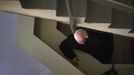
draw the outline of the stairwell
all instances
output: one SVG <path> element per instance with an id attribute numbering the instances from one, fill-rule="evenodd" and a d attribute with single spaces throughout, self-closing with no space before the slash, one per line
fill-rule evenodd
<path id="1" fill-rule="evenodd" d="M 19 28 L 18 40 L 22 46 L 28 50 L 28 52 L 32 53 L 37 59 L 48 66 L 53 71 L 58 75 L 69 75 L 67 74 L 65 73 L 71 73 L 70 75 L 84 75 L 80 71 L 75 68 L 70 64 L 59 56 L 54 52 L 46 45 L 44 46 L 43 42 L 38 39 L 37 37 L 33 36 L 33 29 L 34 17 L 37 17 L 51 20 L 58 21 L 68 24 L 69 24 L 69 18 L 67 15 L 65 4 L 61 4 L 65 2 L 63 0 L 63 2 L 59 0 L 61 3 L 58 4 L 56 1 L 57 0 L 54 0 L 54 2 L 51 0 L 43 0 L 46 1 L 46 7 L 43 6 L 37 7 L 36 6 L 37 1 L 36 3 L 35 1 L 35 5 L 31 7 L 25 7 L 25 2 L 23 7 L 22 9 L 21 5 L 19 1 L 0 1 L 0 10 L 3 11 L 30 16 L 32 16 L 28 18 L 32 20 L 30 21 L 26 21 L 29 19 L 25 19 L 28 17 L 22 16 L 21 17 L 20 24 L 21 24 Z M 72 4 L 72 10 L 74 10 L 73 13 L 77 20 L 77 26 L 83 27 L 100 31 L 111 33 L 123 36 L 134 38 L 133 28 L 134 26 L 133 19 L 132 15 L 134 14 L 126 12 L 126 10 L 124 11 L 116 9 L 116 5 L 113 9 L 111 5 L 113 4 L 107 6 L 106 3 L 109 1 L 105 0 L 100 3 L 98 0 L 94 0 L 88 1 L 86 5 L 80 4 L 83 3 L 81 0 L 75 0 L 71 2 Z M 47 54 L 49 53 L 45 53 L 48 50 L 50 50 L 50 54 L 54 55 L 54 57 L 59 57 L 58 59 L 65 63 L 68 67 L 63 66 L 59 69 L 57 69 L 58 67 L 59 66 L 54 63 L 49 63 L 57 61 L 53 58 L 48 60 L 49 56 L 51 56 Z M 92 72 L 87 74 L 95 74 L 95 71 L 99 70 L 104 67 L 104 65 L 96 63 L 95 65 L 93 61 L 91 65 L 88 61 L 88 67 L 96 67 L 89 71 Z M 123 67 L 128 67 L 128 65 L 118 65 L 117 64 L 118 68 Z M 105 70 L 110 68 L 110 65 L 105 65 Z M 29 24 L 25 24 L 23 27 L 24 23 L 29 23 L 28 22 L 33 24 L 29 27 L 27 25 Z M 56 5 L 57 3 L 61 8 L 60 9 L 55 7 Z M 32 42 L 26 43 L 29 40 L 36 42 L 32 44 Z M 99 73 L 96 73 L 96 75 L 100 75 L 101 72 L 103 73 L 104 71 L 100 71 Z M 41 46 L 41 50 L 39 50 L 39 54 L 36 50 L 40 49 Z M 25 29 L 30 32 L 27 33 L 25 30 L 22 29 Z M 48 61 L 46 61 L 44 59 L 45 57 Z M 121 73 L 121 75 L 125 74 L 126 73 Z M 29 0 L 29 4 L 33 2 L 31 2 Z M 86 0 L 84 0 L 84 3 L 86 3 Z M 43 49 L 45 49 L 47 50 L 45 52 Z M 23 1 L 28 1 L 26 0 L 20 0 Z M 59 70 L 63 69 L 62 72 Z M 73 3 L 77 3 L 75 4 L 73 6 Z M 66 70 L 65 72 L 66 68 L 68 68 L 67 71 Z M 86 68 L 87 70 L 85 71 L 88 71 L 88 68 Z M 41 2 L 40 1 L 42 0 L 39 0 L 40 4 Z M 97 13 L 97 12 L 101 12 L 102 13 Z M 30 46 L 32 47 L 34 48 L 30 48 Z M 60 61 L 56 63 L 60 63 Z M 131 1 L 130 3 L 127 4 L 131 4 Z M 37 47 L 35 46 L 40 45 Z M 101 67 L 98 69 L 96 68 Z M 77 7 L 76 8 L 76 9 L 73 8 Z M 62 10 L 62 12 L 59 11 Z M 50 5 L 52 4 L 53 6 Z M 33 8 L 35 9 L 30 9 Z M 38 44 L 41 43 L 43 44 Z M 114 0 L 110 0 L 112 1 Z"/>
<path id="2" fill-rule="evenodd" d="M 106 0 L 99 2 L 101 1 L 95 0 L 91 0 L 91 2 L 89 1 L 85 6 L 86 1 L 81 2 L 81 0 L 80 0 L 76 2 L 74 1 L 71 2 L 75 4 L 71 7 L 72 9 L 76 8 L 76 11 L 73 11 L 73 14 L 77 14 L 73 16 L 79 17 L 77 19 L 77 26 L 85 27 L 88 28 L 97 30 L 111 33 L 124 36 L 130 37 L 134 37 L 134 33 L 129 33 L 130 31 L 133 32 L 133 28 L 132 17 L 127 17 L 128 18 L 132 20 L 128 20 L 128 23 L 125 19 L 127 18 L 124 16 L 129 16 L 133 15 L 133 7 L 131 6 L 125 5 L 121 3 L 120 4 L 116 1 L 115 3 L 115 0 L 108 1 Z M 22 7 L 21 6 L 19 1 L 7 1 L 9 2 L 2 1 L 0 2 L 1 4 L 0 10 L 5 11 L 21 14 L 32 16 L 43 18 L 54 20 L 66 23 L 70 24 L 69 23 L 69 17 L 65 16 L 67 15 L 66 8 L 64 5 L 65 4 L 64 1 L 59 4 L 56 2 L 55 2 L 56 0 L 53 2 L 50 0 L 49 1 L 45 0 L 48 3 L 53 4 L 53 9 L 51 5 L 46 5 L 46 7 L 44 6 L 37 7 L 37 4 L 38 6 L 41 0 L 39 2 L 39 3 L 37 2 L 30 7 L 31 6 L 26 7 L 24 2 L 22 5 Z M 94 3 L 96 5 L 100 5 L 100 7 L 94 10 L 94 8 L 89 7 L 85 7 L 89 5 L 91 4 L 89 3 Z M 120 20 L 116 20 L 117 14 L 119 17 L 118 13 L 119 14 L 124 18 L 119 18 L 123 21 L 120 22 Z M 101 21 L 100 19 L 103 19 L 102 22 L 99 23 L 94 21 L 96 20 L 97 21 L 97 19 Z M 104 12 L 99 14 L 95 13 L 96 12 Z M 62 8 L 58 8 L 59 6 L 58 5 L 61 5 Z M 25 5 L 25 8 L 29 8 L 27 9 L 21 8 L 24 7 Z M 86 20 L 89 20 L 93 22 L 89 22 Z M 97 16 L 92 17 L 94 15 L 95 15 L 97 14 Z M 28 1 L 22 0 L 20 0 L 26 2 Z M 33 7 L 35 9 L 29 9 Z M 124 19 L 126 22 L 124 25 Z M 31 2 L 29 2 L 29 6 L 30 5 Z M 50 7 L 52 9 L 47 9 Z M 119 29 L 118 25 L 120 25 L 120 27 Z M 102 10 L 97 10 L 97 9 L 101 9 Z M 117 24 L 114 23 L 117 21 Z M 57 8 L 55 7 L 56 5 L 57 5 Z M 60 12 L 57 10 L 61 10 Z M 123 16 L 123 12 L 125 14 Z M 116 16 L 114 19 L 114 15 Z M 116 27 L 115 29 L 115 25 L 117 25 Z M 91 9 L 91 10 L 88 9 L 92 8 Z M 89 12 L 89 13 L 86 12 L 90 11 Z M 92 16 L 91 17 L 87 17 L 90 16 Z M 64 3 L 63 5 L 61 4 Z M 7 5 L 9 6 L 4 6 Z M 113 12 L 116 11 L 115 13 Z M 120 14 L 121 13 L 122 13 L 122 15 Z M 123 24 L 123 27 L 121 27 L 122 26 Z M 127 12 L 125 11 L 129 11 Z M 96 17 L 98 16 L 98 18 Z M 97 18 L 93 18 L 95 17 Z M 110 5 L 107 5 L 108 4 Z M 120 9 L 122 10 L 119 10 Z M 80 13 L 81 12 L 83 13 Z M 128 13 L 126 14 L 125 13 Z M 105 16 L 102 16 L 103 15 Z M 124 28 L 125 27 L 127 28 Z"/>

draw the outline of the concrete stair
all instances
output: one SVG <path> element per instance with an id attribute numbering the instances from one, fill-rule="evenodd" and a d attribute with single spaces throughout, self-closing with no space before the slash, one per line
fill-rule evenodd
<path id="1" fill-rule="evenodd" d="M 131 13 L 125 12 L 127 11 L 125 7 L 129 6 L 129 4 L 131 8 L 132 6 L 133 0 L 113 0 L 114 2 L 103 1 L 101 2 L 97 0 L 83 0 L 85 1 L 77 0 L 69 0 L 69 1 L 71 8 L 71 12 L 74 17 L 78 17 L 79 21 L 81 18 L 85 18 L 85 21 L 83 21 L 81 20 L 82 23 L 86 22 L 87 23 L 90 25 L 92 23 L 97 23 L 96 27 L 97 26 L 100 24 L 102 25 L 103 22 L 104 26 L 106 23 L 108 26 L 108 30 L 110 29 L 111 30 L 118 29 L 120 33 L 121 30 L 125 31 L 125 34 L 121 34 L 117 32 L 112 31 L 111 33 L 125 36 L 127 35 L 131 35 L 128 37 L 132 37 L 133 35 L 133 27 L 134 23 L 133 22 L 133 14 Z M 55 1 L 47 0 L 41 0 L 37 2 L 33 2 L 33 3 L 26 0 L 20 0 L 21 3 L 23 8 L 28 9 L 42 9 L 46 10 L 48 8 L 50 10 L 54 9 L 57 17 L 68 17 L 68 14 L 66 6 L 65 0 L 53 0 Z M 41 2 L 47 3 L 45 4 L 41 4 Z M 110 3 L 110 5 L 106 5 L 109 3 Z M 97 27 L 96 30 L 99 30 Z M 106 31 L 106 32 L 110 32 L 111 31 Z M 122 4 L 117 4 L 120 3 Z M 83 27 L 82 24 L 81 26 Z M 89 28 L 91 27 L 86 27 Z M 127 28 L 127 33 L 126 31 Z M 124 3 L 124 7 L 123 5 Z M 52 7 L 54 8 L 51 8 Z M 130 32 L 132 33 L 129 33 Z"/>
<path id="2" fill-rule="evenodd" d="M 35 1 L 35 6 L 31 6 L 25 7 L 25 2 L 21 5 L 19 1 L 0 1 L 0 11 L 10 12 L 12 13 L 21 14 L 21 16 L 21 18 L 19 19 L 24 19 L 28 17 L 26 17 L 22 16 L 23 15 L 29 16 L 28 19 L 30 19 L 32 20 L 27 22 L 32 23 L 30 26 L 31 27 L 27 27 L 28 24 L 25 24 L 25 26 L 22 25 L 20 20 L 20 25 L 21 24 L 19 28 L 20 32 L 18 35 L 18 39 L 20 43 L 23 47 L 27 49 L 27 51 L 33 54 L 37 59 L 45 64 L 57 74 L 60 75 L 68 75 L 68 73 L 73 73 L 69 75 L 85 75 L 80 71 L 78 70 L 65 60 L 55 52 L 48 46 L 41 41 L 36 37 L 33 34 L 33 29 L 34 17 L 43 18 L 57 21 L 69 24 L 69 18 L 67 15 L 65 7 L 64 6 L 66 5 L 62 4 L 62 5 L 58 7 L 62 7 L 63 5 L 63 8 L 61 8 L 63 12 L 63 14 L 58 14 L 58 10 L 59 11 L 55 6 L 55 3 L 54 4 L 54 6 L 50 7 L 52 6 L 49 7 L 49 4 L 53 4 L 54 3 L 51 3 L 52 0 L 49 2 L 48 1 L 50 0 L 45 0 L 48 4 L 46 2 L 46 7 L 42 6 L 38 7 L 38 3 L 37 6 Z M 79 26 L 83 27 L 100 31 L 111 33 L 124 36 L 130 37 L 134 38 L 134 29 L 132 29 L 132 28 L 134 24 L 130 25 L 130 27 L 120 27 L 122 28 L 114 27 L 112 25 L 113 21 L 112 20 L 112 6 L 110 4 L 108 8 L 106 3 L 109 3 L 104 1 L 102 1 L 102 3 L 97 0 L 90 0 L 93 1 L 94 5 L 89 5 L 90 7 L 88 8 L 83 8 L 86 6 L 83 6 L 81 9 L 77 8 L 73 15 L 76 16 L 78 21 L 77 26 Z M 52 56 L 57 57 L 58 57 L 59 62 L 56 62 L 58 64 L 60 63 L 61 64 L 60 68 L 64 68 L 61 72 L 60 70 L 62 69 L 57 69 L 59 66 L 55 64 L 55 58 L 49 58 L 50 55 L 54 55 Z M 95 4 L 95 8 L 98 8 L 97 3 L 100 4 L 99 9 L 102 9 L 100 10 L 95 10 L 92 8 L 91 7 L 94 7 Z M 76 3 L 75 5 L 77 6 L 71 6 L 74 7 L 81 6 L 81 1 L 78 1 L 78 6 Z M 94 12 L 91 12 L 86 14 L 84 13 L 88 10 L 93 10 Z M 41 49 L 39 50 L 41 54 L 41 55 L 38 54 L 38 50 L 37 52 L 36 49 Z M 94 13 L 96 11 L 99 12 L 105 12 L 103 13 L 98 13 L 100 14 Z M 48 61 L 44 61 L 44 57 L 47 59 L 49 59 Z M 26 43 L 29 40 L 35 43 L 32 43 L 30 42 Z M 104 20 L 101 20 L 101 18 L 97 16 L 101 16 Z M 30 48 L 27 46 L 32 46 L 35 48 Z M 26 20 L 22 22 L 24 23 L 28 21 Z M 47 53 L 44 52 L 49 51 L 50 54 Z M 95 16 L 95 18 L 94 20 L 94 17 L 89 17 L 91 16 Z M 61 61 L 65 63 L 63 65 L 61 62 Z M 66 68 L 63 66 L 67 64 Z M 87 3 L 87 7 L 89 4 L 91 3 Z M 115 9 L 116 7 L 115 5 L 113 8 Z M 130 31 L 133 33 L 128 33 Z M 37 47 L 36 47 L 37 45 L 41 45 Z M 117 15 L 115 12 L 115 16 Z M 27 33 L 27 30 L 28 31 L 30 32 Z M 65 71 L 66 69 L 67 67 L 67 71 Z M 114 20 L 116 21 L 115 17 Z M 23 39 L 19 39 L 22 38 L 23 36 Z M 42 0 L 38 1 L 41 2 L 41 1 Z M 78 10 L 79 12 L 76 11 Z M 39 48 L 41 47 L 42 49 Z M 44 53 L 46 54 L 45 56 Z M 49 63 L 52 62 L 54 63 Z M 20 0 L 22 1 L 24 0 Z M 30 1 L 29 3 L 31 3 Z M 75 3 L 74 1 L 73 3 Z M 23 5 L 23 9 L 22 7 Z M 98 15 L 96 16 L 94 15 Z M 116 6 L 116 3 L 115 4 Z M 82 12 L 83 11 L 85 12 Z M 81 12 L 83 13 L 80 13 Z M 109 13 L 106 13 L 107 12 Z M 107 14 L 104 14 L 105 13 Z M 123 15 L 124 17 L 124 14 Z M 86 15 L 88 16 L 85 16 Z M 124 22 L 124 19 L 123 20 Z M 120 21 L 119 22 L 120 24 Z M 112 28 L 109 28 L 110 27 Z M 26 31 L 25 30 L 26 28 Z M 44 49 L 46 50 L 43 50 Z"/>

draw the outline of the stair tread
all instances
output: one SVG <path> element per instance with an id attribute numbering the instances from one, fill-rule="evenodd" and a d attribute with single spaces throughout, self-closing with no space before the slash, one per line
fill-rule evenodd
<path id="1" fill-rule="evenodd" d="M 111 28 L 132 28 L 133 24 L 133 14 L 132 13 L 124 12 L 124 11 L 113 8 L 112 11 L 112 23 L 110 27 Z M 131 6 L 133 5 L 133 0 L 115 0 L 120 2 L 128 5 Z"/>
<path id="2" fill-rule="evenodd" d="M 23 9 L 21 6 L 20 2 L 18 1 L 0 1 L 0 9 L 1 11 L 5 11 L 19 14 L 31 16 L 43 18 L 48 19 L 54 20 L 66 23 L 69 23 L 69 18 L 67 17 L 57 17 L 56 15 L 56 11 L 54 10 L 46 10 L 32 9 Z M 134 37 L 134 33 L 127 33 L 132 29 L 122 29 L 108 28 L 110 24 L 106 23 L 98 23 L 94 24 L 90 23 L 79 23 L 78 26 L 80 26 L 84 27 L 98 30 L 106 32 L 108 32 L 116 34 L 130 37 Z M 107 24 L 109 25 L 106 25 Z"/>
<path id="3" fill-rule="evenodd" d="M 111 28 L 107 28 L 109 27 L 111 23 L 81 23 L 83 24 L 79 24 L 76 26 L 85 27 L 91 29 L 97 30 L 105 32 L 107 32 L 119 35 L 130 37 L 134 38 L 134 33 L 127 33 L 132 29 L 125 29 Z"/>
<path id="4" fill-rule="evenodd" d="M 134 28 L 129 32 L 130 33 L 134 33 Z"/>
<path id="5" fill-rule="evenodd" d="M 87 1 L 87 14 L 86 12 L 87 18 L 86 16 L 85 22 L 90 23 L 111 23 L 111 8 L 101 4 L 95 2 L 89 1 Z"/>
<path id="6" fill-rule="evenodd" d="M 69 23 L 69 18 L 67 17 L 57 17 L 56 15 L 56 11 L 54 10 L 48 10 L 34 9 L 26 9 L 22 8 L 20 2 L 18 1 L 0 1 L 0 9 L 1 11 L 5 11 L 19 14 L 31 16 L 43 18 L 54 20 L 58 21 L 63 22 Z"/>
<path id="7" fill-rule="evenodd" d="M 86 15 L 86 0 L 69 0 L 72 13 L 73 16 L 80 17 L 85 17 Z M 68 16 L 68 14 L 65 1 L 63 0 L 58 0 L 57 2 L 57 6 L 56 11 L 57 11 L 56 15 L 59 16 Z"/>
<path id="8" fill-rule="evenodd" d="M 56 7 L 56 0 L 18 0 L 20 1 L 23 8 L 34 9 L 55 9 Z"/>

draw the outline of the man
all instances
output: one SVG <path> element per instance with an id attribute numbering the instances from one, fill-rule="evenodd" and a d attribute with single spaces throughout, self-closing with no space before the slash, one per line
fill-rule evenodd
<path id="1" fill-rule="evenodd" d="M 69 35 L 66 39 L 61 42 L 60 47 L 61 50 L 65 56 L 69 59 L 70 59 L 71 63 L 76 66 L 78 66 L 78 62 L 79 60 L 76 54 L 73 50 L 73 49 L 77 49 L 81 50 L 90 54 L 101 62 L 104 63 L 111 63 L 111 56 L 113 48 L 112 38 L 111 34 L 109 37 L 109 35 L 101 34 L 98 33 L 93 31 L 91 32 L 86 30 L 82 28 L 78 29 L 77 29 L 74 34 Z"/>

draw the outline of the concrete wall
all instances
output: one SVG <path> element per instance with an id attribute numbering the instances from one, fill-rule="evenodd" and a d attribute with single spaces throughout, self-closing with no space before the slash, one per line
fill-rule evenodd
<path id="1" fill-rule="evenodd" d="M 27 52 L 31 53 L 38 61 L 45 65 L 49 68 L 57 75 L 69 75 L 67 74 L 72 75 L 84 75 L 84 74 L 69 63 L 59 55 L 47 45 L 40 40 L 33 34 L 34 24 L 34 17 L 31 17 L 27 16 L 19 15 L 18 22 L 19 27 L 18 25 L 18 27 L 17 40 L 22 47 L 27 50 Z"/>
<path id="2" fill-rule="evenodd" d="M 53 72 L 44 65 L 42 64 L 32 57 L 32 55 L 28 53 L 19 45 L 18 44 L 16 41 L 16 37 L 18 24 L 18 15 L 16 14 L 7 13 L 3 12 L 0 12 L 0 75 L 56 75 Z"/>
<path id="3" fill-rule="evenodd" d="M 57 52 L 61 54 L 61 50 L 60 52 L 58 45 L 59 46 L 61 41 L 67 37 L 61 33 L 61 32 L 56 29 L 56 21 L 43 19 L 39 18 L 35 18 L 36 20 L 35 29 L 35 33 L 34 31 L 35 35 L 37 35 L 39 38 L 40 39 L 52 48 L 52 49 L 57 50 Z"/>
<path id="4" fill-rule="evenodd" d="M 133 40 L 132 42 L 132 38 L 125 37 L 117 35 L 114 35 L 114 48 L 113 59 L 114 63 L 121 64 L 134 64 L 133 60 L 134 58 L 133 57 L 133 53 L 134 55 L 132 47 L 134 44 L 131 43 L 134 42 Z"/>

